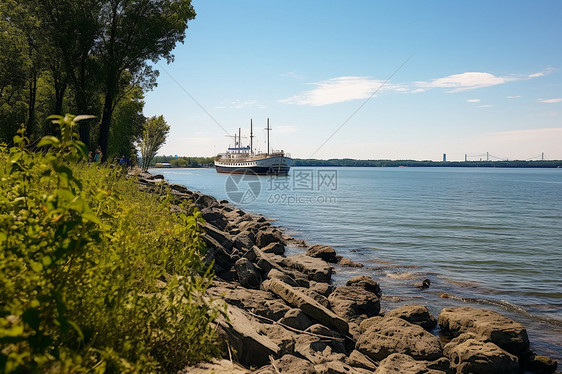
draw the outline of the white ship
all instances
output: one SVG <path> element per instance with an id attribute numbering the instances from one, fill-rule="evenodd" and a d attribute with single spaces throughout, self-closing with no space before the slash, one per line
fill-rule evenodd
<path id="1" fill-rule="evenodd" d="M 269 138 L 269 132 L 271 131 L 268 118 L 267 123 L 267 153 L 258 152 L 254 152 L 253 147 L 253 127 L 251 121 L 250 140 L 250 145 L 245 147 L 241 147 L 241 133 L 240 128 L 238 137 L 234 136 L 235 147 L 230 147 L 226 153 L 219 154 L 215 159 L 215 167 L 218 173 L 237 173 L 241 174 L 248 173 L 254 173 L 260 175 L 288 175 L 292 161 L 289 155 L 282 150 L 272 150 L 270 153 Z"/>

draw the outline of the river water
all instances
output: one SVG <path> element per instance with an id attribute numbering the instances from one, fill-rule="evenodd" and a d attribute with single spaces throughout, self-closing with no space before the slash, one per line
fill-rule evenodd
<path id="1" fill-rule="evenodd" d="M 379 281 L 384 294 L 381 308 L 389 310 L 405 304 L 420 303 L 428 306 L 435 316 L 443 307 L 469 305 L 493 309 L 524 324 L 527 328 L 533 351 L 562 361 L 562 169 L 436 168 L 312 168 L 296 167 L 285 177 L 247 177 L 219 174 L 213 169 L 153 169 L 152 173 L 162 174 L 170 181 L 234 203 L 241 208 L 273 219 L 291 235 L 313 244 L 319 243 L 333 246 L 339 254 L 365 264 L 364 268 L 337 268 L 334 283 L 343 285 L 351 276 L 367 274 Z M 413 285 L 427 278 L 432 282 L 429 289 L 421 291 Z M 288 248 L 288 254 L 302 252 L 301 248 Z"/>

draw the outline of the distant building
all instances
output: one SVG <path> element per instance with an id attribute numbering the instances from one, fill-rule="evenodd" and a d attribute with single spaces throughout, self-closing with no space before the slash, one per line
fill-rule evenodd
<path id="1" fill-rule="evenodd" d="M 444 152 L 443 157 L 443 162 L 446 162 L 446 155 Z"/>
<path id="2" fill-rule="evenodd" d="M 157 168 L 170 168 L 173 166 L 169 163 L 165 163 L 166 162 L 162 163 L 156 163 L 155 166 Z"/>

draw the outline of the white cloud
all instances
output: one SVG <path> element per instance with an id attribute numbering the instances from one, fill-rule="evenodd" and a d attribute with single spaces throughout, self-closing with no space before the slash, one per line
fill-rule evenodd
<path id="1" fill-rule="evenodd" d="M 539 102 L 544 103 L 555 103 L 562 102 L 562 98 L 554 98 L 552 99 L 538 99 Z"/>
<path id="2" fill-rule="evenodd" d="M 441 78 L 435 79 L 429 82 L 419 82 L 415 83 L 420 87 L 431 88 L 453 88 L 450 92 L 456 92 L 473 89 L 492 86 L 502 84 L 516 79 L 512 77 L 499 77 L 489 73 L 479 72 L 466 72 L 464 73 L 451 75 Z"/>
<path id="3" fill-rule="evenodd" d="M 294 96 L 284 99 L 278 101 L 284 103 L 301 105 L 320 106 L 361 99 L 367 99 L 379 89 L 386 90 L 402 90 L 407 88 L 402 85 L 394 85 L 388 84 L 384 85 L 384 81 L 370 79 L 366 77 L 356 76 L 343 76 L 311 84 L 317 87 L 316 88 Z"/>
<path id="4" fill-rule="evenodd" d="M 249 107 L 265 108 L 265 106 L 261 105 L 258 101 L 254 100 L 234 100 L 234 101 L 227 103 L 221 103 L 221 105 L 215 106 L 214 109 L 241 109 Z"/>
<path id="5" fill-rule="evenodd" d="M 480 99 L 468 99 L 467 102 L 471 103 L 475 103 L 480 102 Z"/>
<path id="6" fill-rule="evenodd" d="M 508 99 L 512 99 L 521 98 L 521 96 L 519 95 L 514 95 L 512 96 L 507 96 Z"/>
<path id="7" fill-rule="evenodd" d="M 488 108 L 493 107 L 493 105 L 487 104 L 483 105 L 478 106 L 481 108 Z"/>
<path id="8" fill-rule="evenodd" d="M 527 75 L 496 76 L 490 73 L 482 72 L 466 72 L 435 79 L 428 82 L 421 81 L 415 83 L 418 87 L 429 88 L 449 88 L 453 89 L 446 92 L 451 93 L 474 89 L 494 86 L 510 82 L 530 79 L 544 76 L 554 71 L 551 67 L 543 71 Z"/>

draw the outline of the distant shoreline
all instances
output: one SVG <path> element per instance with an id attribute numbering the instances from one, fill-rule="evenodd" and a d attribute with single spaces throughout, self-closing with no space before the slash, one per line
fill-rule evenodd
<path id="1" fill-rule="evenodd" d="M 294 159 L 293 166 L 297 167 L 301 166 L 320 167 L 474 167 L 497 168 L 562 168 L 562 160 L 515 161 L 449 161 L 445 162 L 439 161 L 394 160 L 366 160 L 344 159 L 316 160 L 318 159 Z"/>

